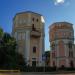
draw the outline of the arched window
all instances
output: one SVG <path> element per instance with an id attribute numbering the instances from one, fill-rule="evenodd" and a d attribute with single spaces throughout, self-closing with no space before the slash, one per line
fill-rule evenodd
<path id="1" fill-rule="evenodd" d="M 32 26 L 32 30 L 35 31 L 35 28 L 33 23 Z"/>
<path id="2" fill-rule="evenodd" d="M 33 49 L 33 53 L 36 53 L 36 47 L 34 45 Z"/>
<path id="3" fill-rule="evenodd" d="M 38 18 L 36 21 L 38 22 Z"/>

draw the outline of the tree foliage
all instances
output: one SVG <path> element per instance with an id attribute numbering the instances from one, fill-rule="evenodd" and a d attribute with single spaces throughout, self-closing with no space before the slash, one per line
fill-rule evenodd
<path id="1" fill-rule="evenodd" d="M 0 68 L 4 68 L 8 69 L 7 68 L 9 69 L 12 68 L 10 69 L 19 68 L 25 65 L 24 59 L 23 56 L 16 51 L 16 45 L 17 47 L 16 40 L 8 33 L 4 33 L 2 29 L 0 27 L 0 37 L 1 35 L 0 40 Z M 20 60 L 21 60 L 21 61 L 20 62 Z M 20 65 L 20 66 L 19 67 L 19 65 Z"/>
<path id="2" fill-rule="evenodd" d="M 0 28 L 0 39 L 3 35 L 3 30 L 4 29 Z"/>

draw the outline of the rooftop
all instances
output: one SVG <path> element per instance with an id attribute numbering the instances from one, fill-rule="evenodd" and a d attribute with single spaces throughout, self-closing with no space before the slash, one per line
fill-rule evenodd
<path id="1" fill-rule="evenodd" d="M 29 13 L 34 14 L 41 16 L 43 16 L 41 14 L 31 11 L 27 11 L 23 12 L 20 12 L 16 14 L 14 18 L 13 19 L 17 16 L 16 15 L 25 14 Z"/>
<path id="2" fill-rule="evenodd" d="M 49 28 L 53 27 L 52 26 L 64 24 L 62 25 L 71 25 L 72 26 L 74 24 L 64 21 L 62 22 L 56 22 L 50 25 Z"/>

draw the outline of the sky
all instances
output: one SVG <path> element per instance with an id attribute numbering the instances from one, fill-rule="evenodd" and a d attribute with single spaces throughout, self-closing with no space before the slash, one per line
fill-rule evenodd
<path id="1" fill-rule="evenodd" d="M 45 50 L 50 50 L 49 35 L 49 27 L 52 23 L 57 22 L 65 21 L 68 22 L 72 23 L 75 28 L 75 0 L 0 0 L 0 27 L 2 27 L 4 31 L 10 33 L 12 32 L 13 18 L 14 17 L 16 13 L 28 11 L 32 11 L 40 14 L 44 16 L 45 22 Z"/>

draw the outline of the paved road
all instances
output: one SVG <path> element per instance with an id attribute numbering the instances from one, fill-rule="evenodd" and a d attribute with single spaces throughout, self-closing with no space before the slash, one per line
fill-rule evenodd
<path id="1" fill-rule="evenodd" d="M 0 75 L 75 75 L 75 73 L 71 74 L 51 74 L 39 73 L 0 73 Z"/>

